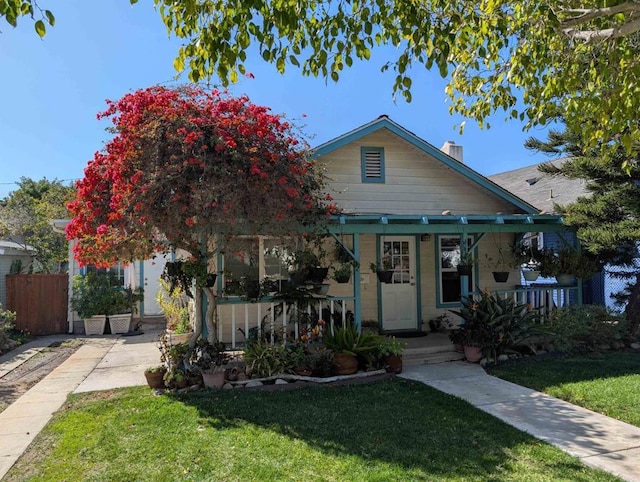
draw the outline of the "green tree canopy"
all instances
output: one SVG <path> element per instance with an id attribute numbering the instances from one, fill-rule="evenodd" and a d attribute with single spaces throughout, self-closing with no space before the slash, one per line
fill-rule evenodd
<path id="1" fill-rule="evenodd" d="M 0 201 L 0 237 L 8 238 L 22 245 L 26 252 L 32 254 L 35 261 L 34 269 L 48 272 L 57 270 L 68 257 L 68 245 L 64 234 L 54 232 L 51 222 L 55 219 L 63 219 L 68 218 L 67 203 L 74 197 L 75 189 L 57 180 L 50 181 L 45 178 L 38 181 L 23 177 L 18 184 L 19 188 Z M 29 247 L 33 248 L 32 252 Z"/>
<path id="2" fill-rule="evenodd" d="M 470 1 L 430 0 L 295 0 L 279 1 L 243 0 L 153 0 L 169 33 L 184 41 L 173 64 L 178 71 L 186 71 L 192 82 L 218 75 L 224 84 L 235 81 L 246 69 L 247 53 L 252 46 L 281 72 L 292 66 L 300 68 L 303 74 L 319 76 L 338 81 L 342 70 L 352 65 L 356 59 L 369 60 L 372 49 L 385 45 L 397 48 L 397 56 L 380 67 L 396 71 L 393 89 L 410 101 L 412 88 L 411 67 L 437 68 L 440 74 L 449 79 L 447 93 L 451 99 L 450 110 L 484 125 L 487 117 L 497 111 L 504 111 L 507 118 L 526 120 L 526 128 L 545 124 L 561 114 L 569 127 L 580 133 L 583 145 L 591 147 L 599 145 L 606 155 L 612 144 L 621 144 L 629 154 L 640 144 L 640 130 L 635 119 L 640 107 L 640 2 L 633 0 L 493 0 Z M 32 15 L 38 35 L 44 35 L 45 22 L 53 26 L 53 14 L 39 8 L 37 0 L 0 0 L 0 14 L 13 26 L 20 15 Z"/>

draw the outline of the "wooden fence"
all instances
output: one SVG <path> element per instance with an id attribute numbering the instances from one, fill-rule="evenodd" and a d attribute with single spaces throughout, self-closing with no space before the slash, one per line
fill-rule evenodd
<path id="1" fill-rule="evenodd" d="M 7 309 L 17 312 L 16 329 L 25 330 L 34 335 L 60 334 L 68 332 L 68 274 L 42 274 L 18 275 L 6 275 L 7 297 Z"/>

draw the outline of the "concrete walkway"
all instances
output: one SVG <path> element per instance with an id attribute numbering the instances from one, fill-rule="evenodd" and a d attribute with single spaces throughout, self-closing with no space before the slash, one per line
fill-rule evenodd
<path id="1" fill-rule="evenodd" d="M 519 429 L 551 444 L 578 458 L 585 464 L 611 473 L 629 481 L 640 481 L 640 428 L 593 412 L 530 389 L 487 375 L 479 365 L 462 362 L 410 366 L 399 376 L 424 383 L 434 388 L 465 400 L 481 410 L 490 414 Z"/>
<path id="2" fill-rule="evenodd" d="M 482 410 L 581 459 L 585 464 L 607 471 L 629 481 L 640 481 L 640 428 L 592 412 L 529 389 L 487 375 L 480 366 L 461 362 L 451 362 L 407 367 L 401 377 L 418 381 L 467 401 Z M 117 336 L 83 338 L 84 344 L 75 353 L 0 414 L 0 478 L 2 478 L 65 401 L 68 394 L 146 384 L 143 372 L 146 367 L 159 364 L 159 352 L 155 343 L 160 332 L 156 330 L 146 330 L 145 334 L 131 337 Z M 0 378 L 43 348 L 66 337 L 44 337 L 0 359 Z"/>
<path id="3" fill-rule="evenodd" d="M 81 338 L 84 344 L 71 356 L 0 414 L 0 480 L 5 475 L 42 429 L 49 421 L 54 413 L 62 407 L 69 393 L 111 389 L 146 384 L 144 369 L 149 366 L 159 364 L 160 353 L 155 343 L 160 332 L 156 330 L 137 336 L 126 337 L 116 335 L 100 337 Z M 53 337 L 43 337 L 20 348 L 0 358 L 0 378 L 54 342 L 75 339 L 71 336 L 57 336 Z"/>

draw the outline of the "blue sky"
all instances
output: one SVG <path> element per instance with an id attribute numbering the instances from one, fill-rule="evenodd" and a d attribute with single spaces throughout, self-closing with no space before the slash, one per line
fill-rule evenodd
<path id="1" fill-rule="evenodd" d="M 108 123 L 96 121 L 96 113 L 105 109 L 105 99 L 117 99 L 127 92 L 159 83 L 170 85 L 186 81 L 186 76 L 176 81 L 172 65 L 179 43 L 170 39 L 150 0 L 142 0 L 132 8 L 127 0 L 92 1 L 69 0 L 43 6 L 52 8 L 57 22 L 42 41 L 35 33 L 32 22 L 23 19 L 15 30 L 0 20 L 0 64 L 3 74 L 0 80 L 0 198 L 11 192 L 20 177 L 70 179 L 82 177 L 84 167 L 109 136 L 104 130 Z M 392 49 L 373 50 L 372 59 L 343 72 L 339 83 L 304 77 L 293 67 L 284 76 L 256 56 L 250 56 L 246 67 L 255 75 L 255 79 L 244 79 L 230 89 L 235 94 L 247 93 L 254 103 L 270 106 L 273 111 L 301 121 L 313 147 L 385 114 L 438 148 L 448 139 L 464 146 L 465 164 L 486 175 L 528 165 L 547 159 L 524 150 L 523 143 L 528 136 L 545 137 L 542 130 L 523 132 L 520 122 L 505 122 L 503 113 L 490 118 L 491 130 L 481 130 L 471 121 L 467 122 L 464 134 L 460 135 L 452 127 L 465 119 L 449 116 L 445 101 L 444 82 L 436 71 L 413 70 L 413 102 L 407 105 L 401 97 L 394 103 L 392 97 L 393 73 L 382 74 L 379 69 L 393 53 Z"/>

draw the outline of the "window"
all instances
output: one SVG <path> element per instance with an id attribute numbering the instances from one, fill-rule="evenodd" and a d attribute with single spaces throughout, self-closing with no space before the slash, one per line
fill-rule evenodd
<path id="1" fill-rule="evenodd" d="M 460 262 L 460 236 L 440 236 L 437 243 L 438 257 L 438 268 L 440 280 L 439 298 L 438 300 L 439 304 L 456 303 L 460 301 L 461 295 L 460 276 L 457 271 L 457 267 Z M 472 272 L 472 275 L 468 277 L 468 292 L 473 291 L 475 273 Z M 469 248 L 473 243 L 472 239 L 467 239 Z"/>
<path id="2" fill-rule="evenodd" d="M 257 237 L 244 253 L 226 254 L 224 258 L 224 285 L 225 291 L 231 294 L 240 294 L 240 281 L 244 278 L 257 279 L 261 280 L 267 277 L 276 284 L 274 291 L 279 290 L 281 282 L 288 279 L 291 260 L 291 249 L 281 246 L 277 240 L 266 237 Z"/>
<path id="3" fill-rule="evenodd" d="M 123 263 L 119 263 L 107 269 L 103 268 L 98 268 L 93 265 L 87 265 L 82 271 L 83 274 L 93 273 L 100 274 L 104 274 L 109 273 L 112 277 L 112 281 L 114 286 L 125 286 L 125 271 Z"/>
<path id="4" fill-rule="evenodd" d="M 384 148 L 378 147 L 361 147 L 361 158 L 362 180 L 363 183 L 385 183 L 385 171 Z"/>

